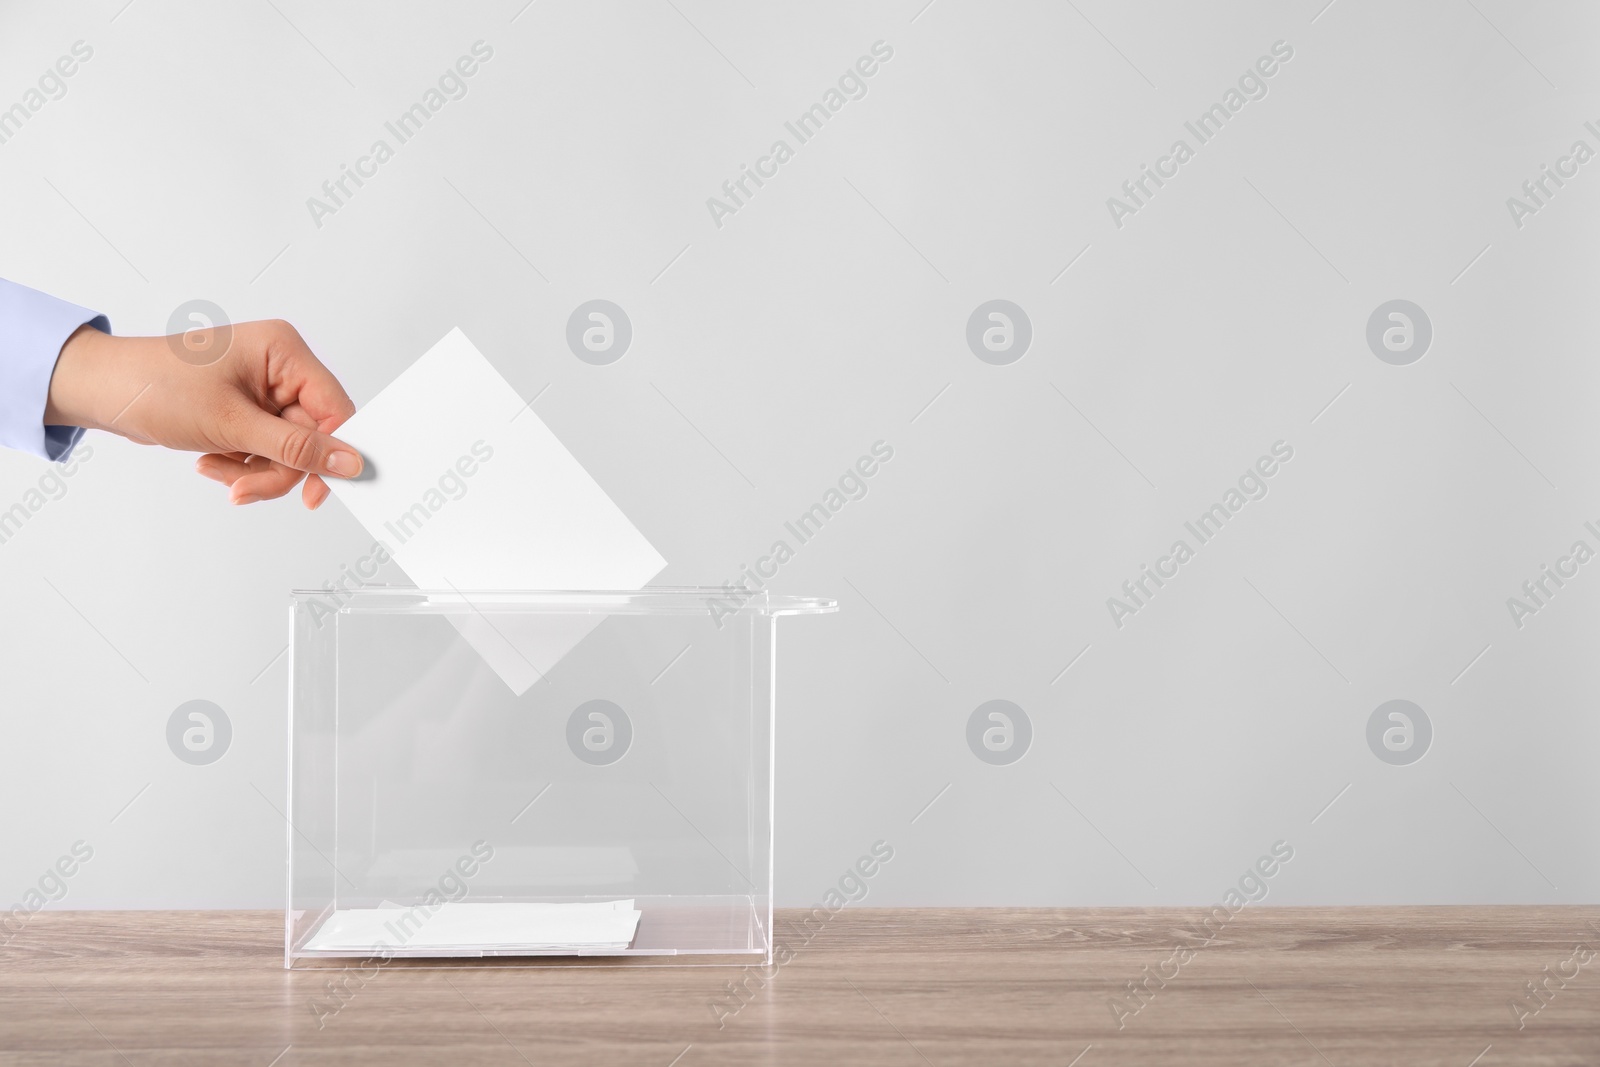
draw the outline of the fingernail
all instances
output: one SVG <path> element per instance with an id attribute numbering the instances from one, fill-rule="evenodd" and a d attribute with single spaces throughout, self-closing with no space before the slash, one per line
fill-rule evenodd
<path id="1" fill-rule="evenodd" d="M 253 503 L 259 501 L 261 497 L 255 494 L 247 494 L 233 500 L 234 505 L 244 505 Z"/>
<path id="2" fill-rule="evenodd" d="M 360 460 L 354 453 L 343 451 L 334 451 L 327 457 L 326 464 L 328 472 L 341 477 L 354 477 L 360 470 Z"/>

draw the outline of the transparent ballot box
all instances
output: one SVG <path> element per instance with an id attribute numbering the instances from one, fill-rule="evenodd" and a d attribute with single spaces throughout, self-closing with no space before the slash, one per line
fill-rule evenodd
<path id="1" fill-rule="evenodd" d="M 775 680 L 778 616 L 835 611 L 835 601 L 759 593 L 737 600 L 721 589 L 668 588 L 615 592 L 487 592 L 368 587 L 353 591 L 300 590 L 292 594 L 286 967 L 339 958 L 599 956 L 675 958 L 677 962 L 771 962 L 772 943 Z"/>

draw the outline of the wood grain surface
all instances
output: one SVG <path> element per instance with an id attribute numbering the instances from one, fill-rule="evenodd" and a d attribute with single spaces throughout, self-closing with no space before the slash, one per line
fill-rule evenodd
<path id="1" fill-rule="evenodd" d="M 612 967 L 590 961 L 503 967 L 399 961 L 330 970 L 282 969 L 282 914 L 263 912 L 67 912 L 38 914 L 0 950 L 0 1065 L 164 1065 L 589 1064 L 694 1067 L 710 1064 L 1030 1064 L 1084 1067 L 1141 1064 L 1495 1067 L 1500 1064 L 1600 1065 L 1600 907 L 1262 909 L 1245 911 L 1208 942 L 1187 931 L 1203 914 L 1191 909 L 843 910 L 805 944 L 794 912 L 780 913 L 780 938 L 795 955 L 774 974 L 734 967 Z M 1131 997 L 1126 985 L 1150 974 L 1144 997 Z"/>

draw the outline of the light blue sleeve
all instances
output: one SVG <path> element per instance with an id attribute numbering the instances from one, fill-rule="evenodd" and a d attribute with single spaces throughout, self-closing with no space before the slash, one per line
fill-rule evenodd
<path id="1" fill-rule="evenodd" d="M 0 446 L 24 451 L 55 461 L 64 460 L 85 431 L 80 427 L 46 426 L 43 422 L 50 381 L 63 344 L 84 323 L 109 334 L 110 326 L 107 316 L 0 278 Z"/>

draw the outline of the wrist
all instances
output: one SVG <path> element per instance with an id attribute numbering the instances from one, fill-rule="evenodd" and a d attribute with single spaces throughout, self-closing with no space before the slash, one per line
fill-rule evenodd
<path id="1" fill-rule="evenodd" d="M 105 412 L 105 398 L 114 379 L 116 338 L 87 325 L 78 328 L 62 346 L 51 377 L 43 420 L 46 425 L 76 426 L 91 429 L 104 429 L 117 412 Z"/>

